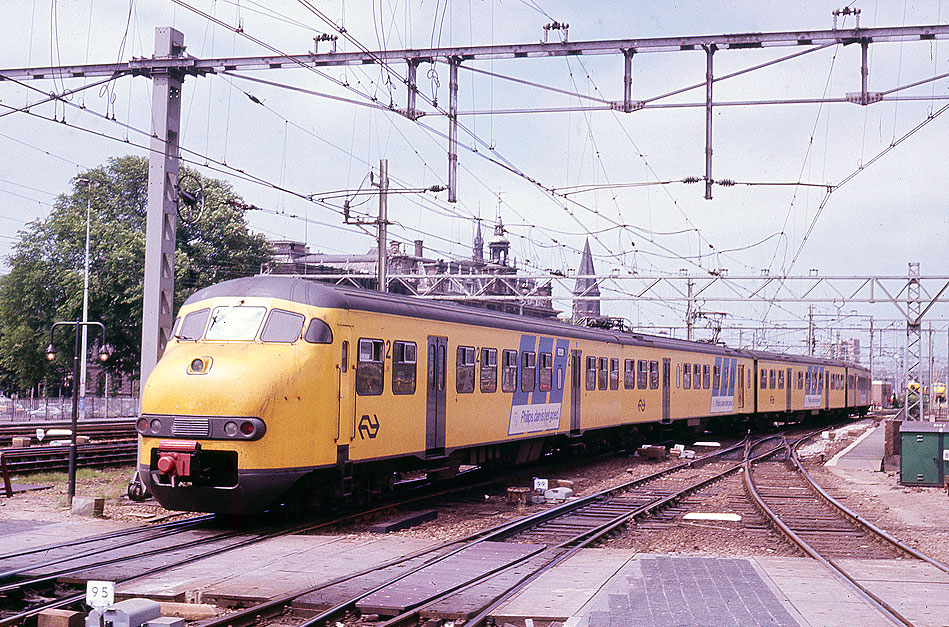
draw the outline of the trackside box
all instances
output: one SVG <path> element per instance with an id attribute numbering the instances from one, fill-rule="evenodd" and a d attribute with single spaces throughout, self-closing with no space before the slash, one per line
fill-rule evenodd
<path id="1" fill-rule="evenodd" d="M 949 422 L 904 421 L 900 428 L 901 453 L 900 472 L 900 483 L 904 485 L 943 486 L 949 473 Z"/>

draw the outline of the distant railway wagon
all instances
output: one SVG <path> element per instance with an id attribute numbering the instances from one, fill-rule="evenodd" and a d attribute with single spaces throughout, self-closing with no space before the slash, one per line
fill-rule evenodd
<path id="1" fill-rule="evenodd" d="M 796 420 L 828 410 L 842 414 L 867 411 L 867 371 L 842 362 L 739 350 L 708 344 L 578 326 L 363 290 L 333 287 L 297 278 L 261 276 L 229 281 L 196 292 L 179 311 L 168 347 L 143 388 L 138 473 L 161 504 L 171 509 L 236 513 L 258 512 L 283 499 L 314 508 L 346 498 L 361 498 L 388 490 L 401 473 L 420 470 L 450 476 L 462 465 L 515 464 L 536 460 L 549 451 L 573 447 L 594 450 L 619 442 L 631 446 L 655 430 L 697 431 L 714 424 Z"/>

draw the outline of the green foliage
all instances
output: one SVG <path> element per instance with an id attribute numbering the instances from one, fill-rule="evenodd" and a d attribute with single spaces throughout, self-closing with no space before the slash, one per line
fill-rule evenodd
<path id="1" fill-rule="evenodd" d="M 130 156 L 117 158 L 85 175 L 94 181 L 90 192 L 73 182 L 73 192 L 59 197 L 47 219 L 31 222 L 20 234 L 9 261 L 10 273 L 0 278 L 0 389 L 25 391 L 45 380 L 53 382 L 72 366 L 73 334 L 58 330 L 54 339 L 61 356 L 50 366 L 44 356 L 52 323 L 58 320 L 75 320 L 81 318 L 86 210 L 90 205 L 90 278 L 89 319 L 101 321 L 106 327 L 107 341 L 115 350 L 106 368 L 127 378 L 137 378 L 140 357 L 148 162 L 145 158 Z M 175 309 L 193 292 L 221 280 L 255 274 L 271 254 L 264 236 L 249 234 L 242 210 L 230 202 L 238 199 L 229 184 L 184 169 L 201 181 L 206 195 L 205 209 L 192 225 L 178 220 L 175 271 Z M 99 335 L 91 332 L 90 346 Z"/>

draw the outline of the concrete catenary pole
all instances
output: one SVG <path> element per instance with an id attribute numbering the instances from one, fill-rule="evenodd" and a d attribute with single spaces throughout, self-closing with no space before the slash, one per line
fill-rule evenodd
<path id="1" fill-rule="evenodd" d="M 152 138 L 150 144 L 146 235 L 145 271 L 143 293 L 141 380 L 143 386 L 169 341 L 173 321 L 174 293 L 174 262 L 176 238 L 176 189 L 179 166 L 179 139 L 182 75 L 170 65 L 164 71 L 152 73 L 153 90 L 152 103 Z M 156 28 L 155 58 L 166 59 L 182 57 L 184 53 L 183 34 L 171 27 Z"/>

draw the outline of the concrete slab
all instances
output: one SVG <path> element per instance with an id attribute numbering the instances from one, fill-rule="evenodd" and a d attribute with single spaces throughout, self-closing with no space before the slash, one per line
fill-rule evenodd
<path id="1" fill-rule="evenodd" d="M 134 526 L 134 524 L 105 520 L 84 519 L 76 522 L 55 522 L 29 521 L 5 519 L 0 524 L 5 526 L 12 533 L 0 533 L 3 538 L 2 547 L 2 553 L 12 553 L 32 548 L 60 543 L 71 540 L 105 533 Z"/>
<path id="2" fill-rule="evenodd" d="M 528 589 L 513 597 L 496 612 L 496 616 L 510 620 L 530 618 L 547 618 L 555 620 L 578 615 L 582 607 L 602 589 L 635 555 L 633 551 L 594 549 L 587 549 L 535 580 Z M 632 576 L 642 576 L 637 562 L 630 565 Z"/>
<path id="3" fill-rule="evenodd" d="M 434 541 L 412 538 L 392 538 L 364 539 L 336 536 L 290 535 L 208 558 L 195 563 L 118 586 L 117 593 L 125 596 L 140 595 L 172 600 L 232 603 L 257 600 L 308 588 L 430 546 Z"/>
<path id="4" fill-rule="evenodd" d="M 865 432 L 847 447 L 835 455 L 826 465 L 832 467 L 837 467 L 852 470 L 859 470 L 880 471 L 884 452 L 885 428 L 881 425 Z"/>

